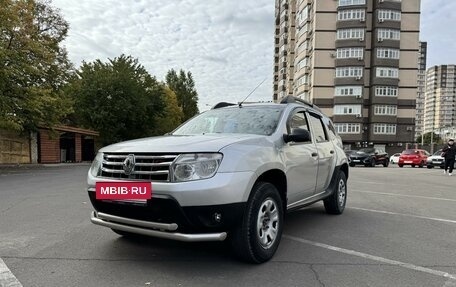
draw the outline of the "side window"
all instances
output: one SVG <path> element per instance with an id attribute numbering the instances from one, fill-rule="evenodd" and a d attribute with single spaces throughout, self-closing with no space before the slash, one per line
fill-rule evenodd
<path id="1" fill-rule="evenodd" d="M 327 141 L 328 139 L 325 129 L 323 125 L 321 117 L 317 115 L 311 114 L 309 114 L 309 118 L 311 125 L 313 129 L 315 140 L 318 143 Z"/>
<path id="2" fill-rule="evenodd" d="M 304 111 L 298 111 L 293 114 L 289 120 L 288 126 L 287 128 L 289 133 L 293 130 L 291 129 L 300 128 L 309 131 L 309 128 L 307 120 L 305 116 Z"/>
<path id="3" fill-rule="evenodd" d="M 323 121 L 326 126 L 327 130 L 329 134 L 329 138 L 332 139 L 336 138 L 336 134 L 337 134 L 335 130 L 334 126 L 331 121 L 327 118 L 324 118 Z"/>

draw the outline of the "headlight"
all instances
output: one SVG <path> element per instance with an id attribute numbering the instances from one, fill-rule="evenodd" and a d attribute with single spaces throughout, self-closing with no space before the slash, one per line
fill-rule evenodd
<path id="1" fill-rule="evenodd" d="M 201 153 L 197 154 L 183 154 L 178 157 L 171 167 L 172 171 L 172 180 L 176 182 L 189 181 L 202 179 L 206 179 L 214 176 L 217 171 L 223 156 L 218 153 Z"/>
<path id="2" fill-rule="evenodd" d="M 95 177 L 99 176 L 101 173 L 101 166 L 103 159 L 103 153 L 98 153 L 93 162 L 91 166 L 89 171 L 92 176 Z"/>

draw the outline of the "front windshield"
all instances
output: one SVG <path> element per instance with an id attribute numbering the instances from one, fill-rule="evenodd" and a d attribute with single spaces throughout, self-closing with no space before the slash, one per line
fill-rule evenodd
<path id="1" fill-rule="evenodd" d="M 219 133 L 226 134 L 247 134 L 270 135 L 275 131 L 279 121 L 281 113 L 284 107 L 279 105 L 275 106 L 265 106 L 225 108 L 210 110 L 192 119 L 176 130 L 172 135 L 194 135 Z"/>
<path id="2" fill-rule="evenodd" d="M 436 156 L 440 156 L 442 154 L 442 150 L 439 150 L 437 151 L 432 155 Z"/>

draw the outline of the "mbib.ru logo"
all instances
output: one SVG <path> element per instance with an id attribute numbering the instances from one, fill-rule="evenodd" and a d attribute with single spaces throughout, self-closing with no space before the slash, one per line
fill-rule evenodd
<path id="1" fill-rule="evenodd" d="M 150 182 L 96 182 L 96 199 L 102 199 L 117 200 L 121 199 L 125 200 L 146 199 L 150 199 L 152 195 L 152 186 Z"/>

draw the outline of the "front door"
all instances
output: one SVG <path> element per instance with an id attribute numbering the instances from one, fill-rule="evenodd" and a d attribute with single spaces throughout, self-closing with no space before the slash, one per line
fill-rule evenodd
<path id="1" fill-rule="evenodd" d="M 287 168 L 286 172 L 287 180 L 287 187 L 288 205 L 290 205 L 311 196 L 315 193 L 315 186 L 318 168 L 318 155 L 316 146 L 312 141 L 299 143 L 291 142 L 284 144 L 282 154 Z M 299 128 L 309 130 L 309 126 L 303 109 L 296 109 L 291 115 L 287 123 L 287 132 L 290 133 L 295 128 Z"/>

